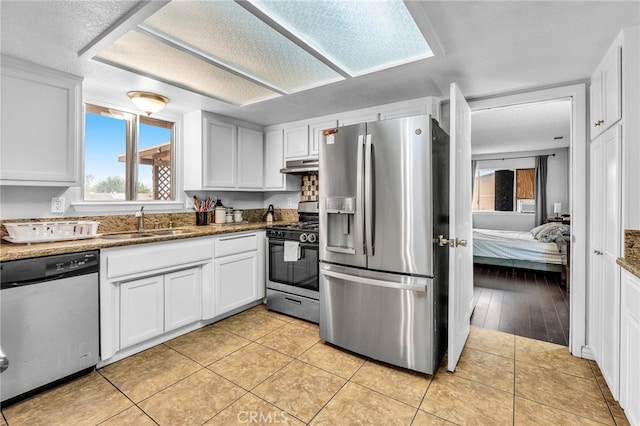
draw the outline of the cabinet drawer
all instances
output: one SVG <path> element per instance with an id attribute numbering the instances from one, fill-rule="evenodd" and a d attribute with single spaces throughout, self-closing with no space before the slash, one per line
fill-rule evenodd
<path id="1" fill-rule="evenodd" d="M 108 249 L 103 251 L 106 256 L 107 279 L 111 279 L 150 272 L 155 272 L 194 263 L 211 261 L 213 256 L 211 241 L 207 239 L 190 239 L 185 241 L 173 242 L 163 242 L 147 244 L 132 247 Z"/>
<path id="2" fill-rule="evenodd" d="M 236 234 L 220 237 L 215 240 L 214 247 L 214 254 L 216 258 L 250 251 L 257 250 L 258 246 L 258 239 L 256 233 L 250 233 L 246 234 Z"/>

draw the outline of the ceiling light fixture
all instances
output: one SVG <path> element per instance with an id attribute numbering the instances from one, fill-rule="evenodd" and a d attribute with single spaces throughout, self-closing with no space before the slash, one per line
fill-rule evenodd
<path id="1" fill-rule="evenodd" d="M 136 91 L 132 91 L 127 93 L 133 104 L 149 116 L 163 109 L 169 101 L 167 97 L 154 93 L 150 92 Z"/>

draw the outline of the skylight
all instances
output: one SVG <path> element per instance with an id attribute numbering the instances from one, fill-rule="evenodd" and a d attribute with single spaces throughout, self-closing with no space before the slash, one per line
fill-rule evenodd
<path id="1" fill-rule="evenodd" d="M 356 0 L 347 1 L 340 0 L 305 1 L 293 0 L 249 0 L 252 4 L 314 49 L 352 76 L 357 76 L 426 58 L 433 56 L 432 51 L 402 1 L 398 0 L 376 0 L 372 1 Z"/>
<path id="2" fill-rule="evenodd" d="M 296 0 L 206 1 L 183 1 L 173 0 L 111 44 L 99 51 L 94 59 L 236 105 L 242 106 L 306 90 L 433 56 L 430 48 L 410 14 L 401 0 L 327 0 L 305 1 Z"/>

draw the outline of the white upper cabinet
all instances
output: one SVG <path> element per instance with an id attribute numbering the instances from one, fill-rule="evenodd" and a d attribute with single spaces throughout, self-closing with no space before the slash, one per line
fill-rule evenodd
<path id="1" fill-rule="evenodd" d="M 2 56 L 1 83 L 2 90 L 1 105 L 0 185 L 39 186 L 75 186 L 80 184 L 80 145 L 82 138 L 82 119 L 81 78 L 8 57 Z"/>
<path id="2" fill-rule="evenodd" d="M 622 49 L 620 41 L 616 41 L 603 58 L 601 62 L 591 78 L 590 97 L 590 115 L 591 139 L 594 139 L 615 123 L 622 118 L 622 82 L 621 63 Z"/>
<path id="3" fill-rule="evenodd" d="M 308 124 L 285 128 L 284 131 L 284 155 L 285 159 L 300 158 L 309 157 L 309 135 Z"/>
<path id="4" fill-rule="evenodd" d="M 385 120 L 406 117 L 421 115 L 428 115 L 434 118 L 435 120 L 440 121 L 440 103 L 438 99 L 434 97 L 426 97 L 428 98 L 423 98 L 400 102 L 384 105 L 380 107 L 380 120 Z"/>
<path id="5" fill-rule="evenodd" d="M 327 120 L 325 119 L 323 120 L 317 121 L 310 123 L 309 128 L 309 146 L 310 156 L 318 156 L 319 152 L 319 145 L 323 138 L 323 131 L 327 129 L 335 128 L 338 124 L 337 119 L 331 119 Z"/>
<path id="6" fill-rule="evenodd" d="M 280 169 L 284 168 L 284 130 L 280 128 L 265 131 L 264 150 L 264 191 L 296 191 L 300 190 L 300 177 L 288 174 L 281 174 Z"/>
<path id="7" fill-rule="evenodd" d="M 262 190 L 264 177 L 263 168 L 263 137 L 262 129 L 258 126 L 252 128 L 248 125 L 241 125 L 231 120 L 227 121 L 219 118 L 209 112 L 198 111 L 185 114 L 184 149 L 184 190 L 214 190 L 218 189 L 251 190 Z"/>
<path id="8" fill-rule="evenodd" d="M 205 117 L 204 124 L 205 128 L 203 150 L 203 156 L 204 160 L 203 169 L 203 188 L 235 188 L 237 185 L 237 166 L 238 160 L 237 137 L 237 126 Z"/>
<path id="9" fill-rule="evenodd" d="M 240 127 L 238 129 L 238 187 L 243 188 L 250 188 L 254 189 L 263 187 L 264 180 L 263 169 L 263 132 L 251 129 Z"/>

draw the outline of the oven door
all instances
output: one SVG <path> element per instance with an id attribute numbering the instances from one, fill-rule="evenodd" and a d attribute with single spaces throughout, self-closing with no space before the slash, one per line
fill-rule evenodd
<path id="1" fill-rule="evenodd" d="M 291 292 L 291 287 L 295 287 L 296 293 L 304 296 L 317 297 L 317 293 L 319 289 L 319 276 L 318 272 L 319 258 L 318 244 L 300 243 L 300 258 L 296 261 L 290 262 L 284 260 L 284 240 L 269 239 L 268 246 L 268 263 L 267 268 L 268 278 L 267 287 L 274 289 Z"/>

